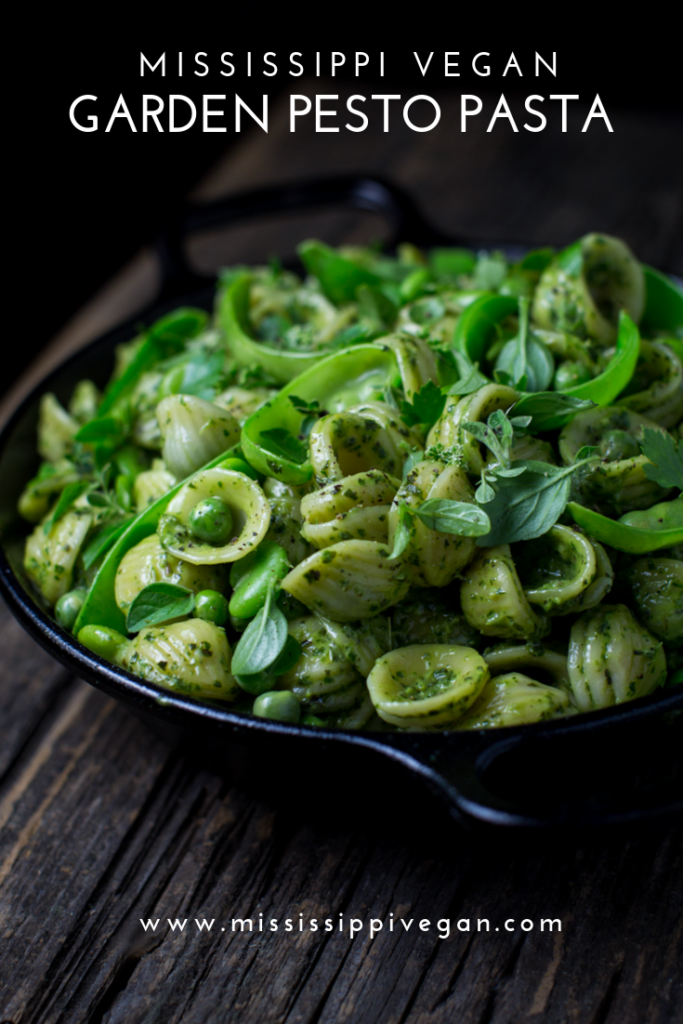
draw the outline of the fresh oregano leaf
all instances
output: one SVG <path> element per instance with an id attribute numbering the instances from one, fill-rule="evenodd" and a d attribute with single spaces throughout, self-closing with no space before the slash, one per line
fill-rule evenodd
<path id="1" fill-rule="evenodd" d="M 394 538 L 394 545 L 389 558 L 397 558 L 404 552 L 410 540 L 413 530 L 412 518 L 411 511 L 405 503 L 401 502 L 398 509 L 398 523 Z"/>
<path id="2" fill-rule="evenodd" d="M 452 355 L 456 365 L 459 375 L 459 379 L 448 388 L 447 394 L 450 396 L 463 396 L 472 393 L 491 382 L 478 370 L 478 363 L 471 364 L 467 358 L 461 353 L 453 351 Z"/>
<path id="3" fill-rule="evenodd" d="M 493 500 L 496 492 L 491 484 L 487 481 L 485 471 L 482 470 L 480 482 L 475 491 L 475 499 L 480 504 L 486 504 Z"/>
<path id="4" fill-rule="evenodd" d="M 579 412 L 594 407 L 594 402 L 558 392 L 539 391 L 533 394 L 524 395 L 514 406 L 512 412 L 515 418 L 519 416 L 531 416 L 531 421 L 528 427 L 528 432 L 532 434 L 542 433 L 549 429 L 554 429 L 567 423 Z"/>
<path id="5" fill-rule="evenodd" d="M 234 650 L 231 667 L 234 676 L 250 676 L 268 669 L 276 660 L 284 649 L 288 635 L 287 620 L 273 598 L 274 587 L 270 587 L 266 601 L 263 607 L 246 628 Z"/>
<path id="6" fill-rule="evenodd" d="M 415 450 L 409 454 L 404 464 L 402 474 L 402 479 L 405 480 L 414 467 L 424 460 L 426 454 L 419 450 Z"/>
<path id="7" fill-rule="evenodd" d="M 298 464 L 305 462 L 308 453 L 306 445 L 286 429 L 278 427 L 259 432 L 264 448 L 271 453 Z"/>
<path id="8" fill-rule="evenodd" d="M 438 532 L 453 534 L 460 536 L 482 536 L 488 533 L 491 525 L 487 513 L 473 503 L 453 501 L 448 499 L 428 499 L 413 512 L 427 527 Z"/>
<path id="9" fill-rule="evenodd" d="M 166 582 L 161 581 L 147 585 L 135 598 L 128 609 L 127 618 L 127 632 L 136 633 L 146 627 L 162 624 L 191 613 L 194 608 L 195 594 L 186 588 Z"/>
<path id="10" fill-rule="evenodd" d="M 251 695 L 256 696 L 276 688 L 276 678 L 291 669 L 297 662 L 301 654 L 302 648 L 298 641 L 290 634 L 287 638 L 283 649 L 280 654 L 266 670 L 248 675 L 234 675 L 241 688 Z"/>

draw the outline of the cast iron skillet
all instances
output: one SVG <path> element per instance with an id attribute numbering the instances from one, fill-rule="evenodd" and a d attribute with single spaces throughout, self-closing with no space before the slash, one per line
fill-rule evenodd
<path id="1" fill-rule="evenodd" d="M 608 710 L 557 721 L 476 733 L 368 733 L 329 731 L 251 718 L 166 691 L 98 658 L 57 625 L 28 588 L 21 565 L 24 533 L 15 511 L 18 496 L 36 469 L 35 434 L 39 396 L 49 390 L 66 402 L 76 381 L 88 377 L 103 386 L 110 373 L 114 346 L 130 338 L 140 322 L 149 323 L 174 306 L 186 303 L 211 308 L 214 283 L 190 271 L 183 252 L 186 238 L 197 230 L 281 211 L 339 205 L 383 214 L 393 229 L 390 244 L 406 239 L 418 245 L 458 244 L 428 225 L 405 193 L 383 181 L 359 176 L 256 191 L 187 210 L 165 233 L 158 246 L 164 281 L 159 299 L 143 314 L 88 345 L 48 376 L 20 406 L 0 436 L 0 530 L 0 588 L 11 610 L 34 638 L 67 668 L 133 709 L 172 742 L 183 743 L 214 768 L 226 769 L 239 779 L 282 776 L 308 794 L 333 794 L 338 783 L 371 799 L 393 791 L 397 808 L 417 778 L 442 800 L 457 819 L 471 824 L 537 827 L 611 825 L 678 813 L 683 809 L 683 714 L 683 690 L 676 688 Z"/>

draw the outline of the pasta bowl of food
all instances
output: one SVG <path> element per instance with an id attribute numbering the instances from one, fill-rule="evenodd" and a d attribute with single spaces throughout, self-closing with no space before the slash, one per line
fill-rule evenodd
<path id="1" fill-rule="evenodd" d="M 640 263 L 622 240 L 593 232 L 561 251 L 456 246 L 426 224 L 406 197 L 381 181 L 346 179 L 243 196 L 188 215 L 183 229 L 258 212 L 339 201 L 384 212 L 393 224 L 398 245 L 334 249 L 314 239 L 299 245 L 299 266 L 230 267 L 209 283 L 186 272 L 173 231 L 164 248 L 167 282 L 162 299 L 148 314 L 94 342 L 51 374 L 19 408 L 0 438 L 3 481 L 0 581 L 9 606 L 38 641 L 70 668 L 220 766 L 259 761 L 323 778 L 352 770 L 365 780 L 380 768 L 411 774 L 429 786 L 459 818 L 490 824 L 540 826 L 621 822 L 680 809 L 680 711 L 683 707 L 683 297 L 679 282 Z"/>

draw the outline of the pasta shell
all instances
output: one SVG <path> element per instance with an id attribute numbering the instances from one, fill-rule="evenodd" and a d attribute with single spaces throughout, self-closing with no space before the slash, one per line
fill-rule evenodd
<path id="1" fill-rule="evenodd" d="M 461 717 L 478 697 L 489 677 L 489 671 L 481 655 L 471 648 L 447 645 L 415 645 L 390 651 L 376 663 L 367 680 L 368 689 L 375 709 L 384 721 L 406 728 L 448 728 Z"/>
<path id="2" fill-rule="evenodd" d="M 348 540 L 340 542 L 313 554 L 289 573 L 281 582 L 282 588 L 309 608 L 337 622 L 349 622 L 374 616 L 402 599 L 409 587 L 409 580 L 400 559 L 390 559 L 387 548 L 376 542 L 360 540 Z"/>
<path id="3" fill-rule="evenodd" d="M 581 616 L 571 628 L 568 661 L 570 687 L 580 711 L 586 711 L 607 707 L 649 694 L 664 683 L 666 678 L 666 660 L 661 644 L 643 627 L 637 622 L 625 605 L 603 605 Z"/>
<path id="4" fill-rule="evenodd" d="M 483 550 L 479 556 L 464 572 L 465 579 L 461 586 L 461 599 L 463 611 L 469 623 L 484 635 L 515 639 L 538 639 L 548 631 L 545 620 L 534 612 L 522 588 L 508 545 L 502 545 Z"/>
<path id="5" fill-rule="evenodd" d="M 185 695 L 202 699 L 234 700 L 242 691 L 230 672 L 231 652 L 224 630 L 210 622 L 196 618 L 160 627 L 150 627 L 143 629 L 124 651 L 120 662 L 126 669 L 150 681 Z"/>
<path id="6" fill-rule="evenodd" d="M 163 459 L 169 471 L 178 479 L 183 479 L 237 443 L 240 435 L 239 423 L 228 412 L 209 402 L 192 395 L 172 394 L 158 404 L 156 412 L 163 441 Z"/>

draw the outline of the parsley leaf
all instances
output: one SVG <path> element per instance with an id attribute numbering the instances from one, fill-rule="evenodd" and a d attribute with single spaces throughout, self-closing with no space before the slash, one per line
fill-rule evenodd
<path id="1" fill-rule="evenodd" d="M 652 464 L 644 466 L 645 475 L 651 480 L 666 488 L 675 487 L 683 491 L 683 445 L 674 441 L 673 437 L 668 433 L 650 428 L 645 428 L 640 446 L 643 453 Z"/>
<path id="2" fill-rule="evenodd" d="M 438 386 L 431 381 L 427 381 L 413 396 L 412 403 L 404 399 L 401 402 L 401 417 L 407 426 L 422 424 L 430 428 L 442 414 L 446 399 Z"/>

